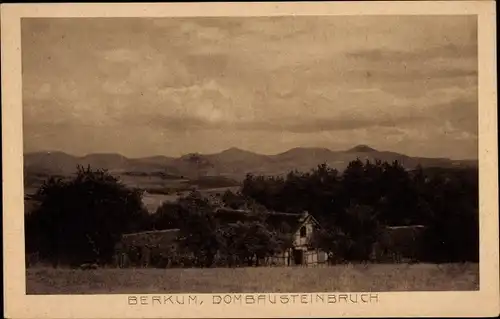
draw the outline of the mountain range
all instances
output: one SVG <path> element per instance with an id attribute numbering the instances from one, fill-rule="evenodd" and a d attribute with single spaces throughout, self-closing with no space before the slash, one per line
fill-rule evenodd
<path id="1" fill-rule="evenodd" d="M 60 175 L 66 175 L 74 173 L 77 165 L 90 166 L 94 168 L 101 168 L 117 174 L 148 174 L 161 172 L 168 175 L 189 177 L 212 176 L 224 176 L 240 180 L 248 173 L 268 175 L 276 175 L 285 174 L 292 170 L 307 171 L 322 163 L 326 164 L 341 171 L 347 166 L 349 162 L 356 159 L 373 161 L 378 160 L 391 162 L 397 160 L 404 166 L 410 169 L 420 165 L 424 167 L 436 167 L 449 168 L 477 166 L 477 160 L 453 160 L 446 158 L 435 158 L 413 157 L 398 153 L 386 151 L 379 151 L 366 145 L 359 145 L 347 150 L 335 151 L 324 148 L 294 148 L 282 153 L 274 155 L 264 155 L 236 148 L 231 148 L 216 154 L 203 154 L 193 153 L 177 157 L 157 156 L 141 158 L 128 158 L 119 154 L 99 153 L 79 157 L 60 152 L 45 152 L 25 153 L 24 158 L 25 174 Z"/>

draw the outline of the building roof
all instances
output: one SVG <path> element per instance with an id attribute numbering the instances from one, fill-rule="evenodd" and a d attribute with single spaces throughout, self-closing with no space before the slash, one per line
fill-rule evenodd
<path id="1" fill-rule="evenodd" d="M 387 226 L 386 228 L 389 230 L 394 230 L 394 231 L 406 229 L 423 229 L 427 227 L 424 225 L 406 225 L 404 226 Z"/>
<path id="2" fill-rule="evenodd" d="M 271 213 L 266 216 L 266 222 L 274 229 L 278 229 L 284 232 L 296 232 L 298 229 L 306 219 L 308 215 L 304 214 L 279 213 Z"/>
<path id="3" fill-rule="evenodd" d="M 271 229 L 278 230 L 285 233 L 295 233 L 299 228 L 308 218 L 313 218 L 307 212 L 300 214 L 275 212 L 257 213 L 247 210 L 242 210 L 226 208 L 220 208 L 215 212 L 220 221 L 224 223 L 234 223 L 240 221 L 244 221 L 261 220 L 267 224 Z M 180 229 L 167 229 L 163 230 L 147 231 L 122 235 L 121 245 L 126 246 L 139 246 L 162 247 L 172 246 L 175 242 L 179 235 Z"/>
<path id="4" fill-rule="evenodd" d="M 391 258 L 395 254 L 403 258 L 419 258 L 420 255 L 425 244 L 425 232 L 428 227 L 421 225 L 411 225 L 407 226 L 393 226 L 385 227 L 376 245 L 377 249 L 381 253 L 387 257 Z"/>
<path id="5" fill-rule="evenodd" d="M 390 226 L 386 227 L 379 241 L 384 245 L 395 247 L 408 245 L 408 243 L 416 242 L 421 240 L 427 228 L 422 225 L 412 225 L 408 226 Z"/>
<path id="6" fill-rule="evenodd" d="M 232 223 L 242 221 L 261 220 L 269 225 L 273 229 L 288 233 L 297 231 L 300 226 L 310 215 L 306 212 L 301 214 L 293 213 L 269 212 L 258 213 L 248 210 L 225 208 L 220 208 L 216 210 L 216 214 L 224 223 Z"/>
<path id="7" fill-rule="evenodd" d="M 141 232 L 137 233 L 125 234 L 122 237 L 121 244 L 127 246 L 153 246 L 157 247 L 164 246 L 171 246 L 176 240 L 179 233 L 179 229 L 168 229 L 166 230 L 160 230 Z"/>

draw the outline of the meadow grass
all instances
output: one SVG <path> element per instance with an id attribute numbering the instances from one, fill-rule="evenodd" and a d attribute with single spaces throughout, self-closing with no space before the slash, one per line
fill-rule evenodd
<path id="1" fill-rule="evenodd" d="M 108 269 L 86 270 L 74 269 L 32 268 L 27 269 L 26 284 L 27 294 L 105 294 L 114 293 L 118 294 L 163 293 L 241 293 L 264 292 L 270 293 L 313 292 L 361 292 L 414 291 L 462 291 L 479 289 L 479 268 L 477 263 L 435 265 L 431 264 L 398 264 L 340 265 L 324 267 L 280 267 L 234 268 L 180 269 Z"/>

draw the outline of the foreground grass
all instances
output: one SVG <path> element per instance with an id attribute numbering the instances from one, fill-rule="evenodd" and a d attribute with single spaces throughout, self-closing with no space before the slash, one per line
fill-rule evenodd
<path id="1" fill-rule="evenodd" d="M 108 269 L 86 270 L 35 268 L 27 269 L 27 294 L 102 294 L 115 293 L 119 294 L 142 293 L 237 293 L 266 292 L 270 293 L 297 292 L 316 292 L 411 291 L 442 291 L 477 290 L 479 285 L 479 264 L 447 264 L 443 265 L 421 264 L 395 264 L 393 265 L 340 265 L 327 267 L 309 268 L 284 267 L 269 268 L 265 267 L 228 269 L 223 268 L 207 269 Z"/>

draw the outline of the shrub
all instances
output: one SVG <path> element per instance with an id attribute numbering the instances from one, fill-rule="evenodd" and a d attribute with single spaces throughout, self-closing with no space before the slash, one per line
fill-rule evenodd
<path id="1" fill-rule="evenodd" d="M 113 176 L 103 170 L 93 170 L 89 167 L 85 168 L 79 166 L 75 178 L 68 180 L 49 178 L 39 189 L 35 197 L 40 201 L 40 206 L 31 214 L 26 217 L 26 247 L 28 252 L 38 251 L 41 258 L 51 261 L 53 265 L 62 264 L 67 264 L 78 266 L 84 263 L 107 263 L 112 261 L 115 245 L 123 233 L 143 228 L 148 218 L 147 213 L 143 207 L 140 193 L 129 189 Z"/>

